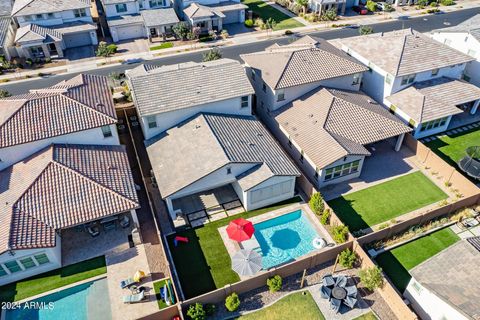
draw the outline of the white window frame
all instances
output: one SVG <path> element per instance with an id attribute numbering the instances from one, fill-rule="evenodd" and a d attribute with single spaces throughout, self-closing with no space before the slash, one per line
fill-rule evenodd
<path id="1" fill-rule="evenodd" d="M 414 82 L 416 77 L 416 74 L 409 74 L 411 75 L 406 75 L 402 77 L 401 81 L 401 85 L 406 85 L 410 84 Z"/>
<path id="2" fill-rule="evenodd" d="M 360 164 L 360 160 L 355 160 L 350 162 L 339 165 L 332 167 L 326 168 L 325 171 L 324 181 L 329 181 L 338 178 L 350 175 L 359 171 Z"/>
<path id="3" fill-rule="evenodd" d="M 241 108 L 247 108 L 249 105 L 249 96 L 242 96 L 241 99 Z"/>
<path id="4" fill-rule="evenodd" d="M 128 8 L 126 3 L 117 3 L 119 4 L 115 4 L 115 7 L 116 13 L 124 13 L 128 11 Z"/>
<path id="5" fill-rule="evenodd" d="M 78 9 L 74 9 L 74 16 L 77 18 L 84 17 L 88 16 L 87 15 L 85 8 L 82 8 Z"/>
<path id="6" fill-rule="evenodd" d="M 156 120 L 156 116 L 154 115 L 149 115 L 151 116 L 147 116 L 146 119 L 148 129 L 153 129 L 158 127 L 157 121 Z"/>
<path id="7" fill-rule="evenodd" d="M 111 129 L 110 125 L 105 125 L 107 126 L 103 126 L 101 127 L 102 133 L 104 138 L 108 138 L 113 137 L 113 133 Z"/>
<path id="8" fill-rule="evenodd" d="M 285 100 L 285 91 L 284 89 L 280 89 L 278 90 L 277 91 L 277 102 L 280 102 Z"/>

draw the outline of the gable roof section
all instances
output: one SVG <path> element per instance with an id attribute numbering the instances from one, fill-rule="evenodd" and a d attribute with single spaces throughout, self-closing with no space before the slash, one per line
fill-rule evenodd
<path id="1" fill-rule="evenodd" d="M 90 0 L 15 0 L 12 11 L 12 16 L 21 16 L 26 15 L 46 13 L 53 12 L 59 12 L 63 11 L 90 7 Z"/>
<path id="2" fill-rule="evenodd" d="M 9 250 L 48 247 L 55 246 L 55 231 L 134 209 L 138 208 L 139 204 L 125 149 L 121 146 L 52 145 L 0 172 L 0 217 L 2 236 L 0 236 L 0 253 Z"/>
<path id="3" fill-rule="evenodd" d="M 196 106 L 205 104 L 253 94 L 254 91 L 245 73 L 244 69 L 237 60 L 226 59 L 221 59 L 213 61 L 200 63 L 189 62 L 184 64 L 171 65 L 162 67 L 152 67 L 141 66 L 127 73 L 137 110 L 140 116 L 147 116 Z"/>
<path id="4" fill-rule="evenodd" d="M 49 28 L 41 26 L 34 24 L 29 24 L 19 28 L 16 33 L 15 38 L 15 43 L 20 43 L 34 41 L 41 41 L 45 43 L 50 42 L 58 41 L 62 40 L 62 34 L 53 28 Z"/>
<path id="5" fill-rule="evenodd" d="M 87 74 L 81 74 L 71 79 L 63 81 L 49 88 L 34 90 L 26 94 L 0 99 L 0 148 L 21 144 L 52 137 L 113 124 L 117 122 L 112 98 L 106 77 Z"/>
<path id="6" fill-rule="evenodd" d="M 444 44 L 438 42 L 412 29 L 404 29 L 406 30 L 395 31 L 341 39 L 337 41 L 344 47 L 357 53 L 385 71 L 394 76 L 402 76 L 454 65 L 469 62 L 475 59 Z"/>
<path id="7" fill-rule="evenodd" d="M 472 35 L 475 39 L 480 42 L 480 14 L 478 14 L 474 16 L 458 24 L 458 25 L 440 29 L 434 30 L 433 33 L 441 33 L 445 32 L 450 33 L 448 32 L 457 33 L 455 32 L 464 33 L 468 33 Z"/>
<path id="8" fill-rule="evenodd" d="M 172 8 L 159 8 L 161 9 L 142 10 L 140 13 L 143 19 L 144 23 L 146 27 L 152 27 L 162 25 L 174 24 L 179 22 L 179 20 L 174 9 Z"/>
<path id="9" fill-rule="evenodd" d="M 225 16 L 221 11 L 216 9 L 216 8 L 199 4 L 195 2 L 194 2 L 184 9 L 183 10 L 184 14 L 189 18 L 192 19 L 197 19 L 217 16 L 223 18 L 225 18 Z"/>
<path id="10" fill-rule="evenodd" d="M 290 139 L 294 141 L 316 165 L 320 169 L 347 155 L 370 155 L 370 152 L 363 146 L 408 132 L 412 130 L 369 97 L 361 92 L 321 88 L 312 91 L 278 110 L 273 115 L 282 129 L 286 131 Z"/>
<path id="11" fill-rule="evenodd" d="M 324 40 L 306 36 L 291 44 L 282 46 L 277 44 L 269 47 L 265 51 L 249 54 L 241 55 L 241 58 L 251 67 L 256 70 L 265 82 L 273 89 L 280 89 L 324 80 L 363 72 L 369 69 L 365 66 Z"/>

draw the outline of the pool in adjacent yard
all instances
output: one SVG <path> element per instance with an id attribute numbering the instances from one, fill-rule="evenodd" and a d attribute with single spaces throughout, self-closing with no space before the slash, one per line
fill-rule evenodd
<path id="1" fill-rule="evenodd" d="M 63 319 L 76 320 L 99 319 L 111 319 L 111 313 L 107 281 L 105 278 L 99 280 L 88 282 L 35 299 L 22 303 L 17 304 L 15 309 L 6 311 L 5 320 L 15 320 L 19 319 L 26 320 L 50 320 Z"/>
<path id="2" fill-rule="evenodd" d="M 293 260 L 309 253 L 315 250 L 312 242 L 314 238 L 320 237 L 311 223 L 301 209 L 287 214 L 255 224 L 255 237 L 259 243 L 263 258 L 261 263 L 264 270 Z"/>

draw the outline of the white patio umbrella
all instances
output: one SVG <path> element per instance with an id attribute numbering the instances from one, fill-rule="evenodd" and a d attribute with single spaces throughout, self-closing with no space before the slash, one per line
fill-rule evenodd
<path id="1" fill-rule="evenodd" d="M 257 252 L 253 250 L 247 250 L 243 249 L 236 252 L 232 259 L 232 269 L 240 275 L 243 276 L 250 276 L 255 274 L 262 269 L 262 259 L 261 255 Z"/>

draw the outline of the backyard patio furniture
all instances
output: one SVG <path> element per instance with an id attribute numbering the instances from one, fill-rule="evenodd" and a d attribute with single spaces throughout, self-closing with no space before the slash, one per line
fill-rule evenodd
<path id="1" fill-rule="evenodd" d="M 322 284 L 325 286 L 331 286 L 335 284 L 335 281 L 333 277 L 331 276 L 333 275 L 327 274 L 329 275 L 325 275 L 322 279 Z"/>
<path id="2" fill-rule="evenodd" d="M 340 287 L 344 288 L 346 286 L 347 282 L 347 277 L 343 276 L 344 275 L 340 275 L 336 277 L 335 285 L 336 287 Z"/>
<path id="3" fill-rule="evenodd" d="M 325 299 L 330 299 L 331 293 L 331 289 L 329 287 L 325 286 L 321 286 L 320 290 L 321 294 L 321 297 Z"/>
<path id="4" fill-rule="evenodd" d="M 354 308 L 357 301 L 356 297 L 357 295 L 357 288 L 353 285 L 347 286 L 349 278 L 343 275 L 333 276 L 327 275 L 322 278 L 323 284 L 320 289 L 321 296 L 322 298 L 330 300 L 330 306 L 332 310 L 339 312 L 342 304 L 350 308 Z"/>
<path id="5" fill-rule="evenodd" d="M 348 306 L 348 307 L 352 309 L 355 305 L 357 301 L 357 299 L 353 297 L 349 296 L 347 296 L 343 301 L 344 304 Z"/>
<path id="6" fill-rule="evenodd" d="M 250 239 L 254 233 L 255 230 L 251 221 L 241 218 L 234 220 L 230 222 L 226 229 L 226 231 L 230 239 L 235 241 L 240 242 Z"/>
<path id="7" fill-rule="evenodd" d="M 132 278 L 130 278 L 120 281 L 120 287 L 123 289 L 128 288 L 134 285 L 138 284 L 138 281 L 136 281 Z"/>
<path id="8" fill-rule="evenodd" d="M 232 269 L 236 272 L 241 276 L 250 276 L 255 274 L 262 269 L 262 257 L 257 251 L 251 250 L 244 250 L 244 249 L 236 252 L 232 259 Z"/>
<path id="9" fill-rule="evenodd" d="M 330 308 L 336 312 L 338 313 L 340 309 L 341 305 L 341 300 L 340 300 L 333 298 L 330 301 Z"/>
<path id="10" fill-rule="evenodd" d="M 146 298 L 145 295 L 145 291 L 142 291 L 137 294 L 127 295 L 123 297 L 123 302 L 129 304 L 136 303 L 140 302 Z"/>
<path id="11" fill-rule="evenodd" d="M 357 294 L 357 288 L 354 286 L 349 286 L 345 288 L 347 292 L 347 296 L 350 296 L 355 297 Z"/>
<path id="12" fill-rule="evenodd" d="M 130 220 L 128 216 L 126 215 L 122 216 L 122 217 L 119 222 L 121 227 L 124 228 L 126 228 L 130 226 Z"/>
<path id="13" fill-rule="evenodd" d="M 99 235 L 100 233 L 98 226 L 94 225 L 91 225 L 86 227 L 88 233 L 93 237 L 95 237 Z"/>

